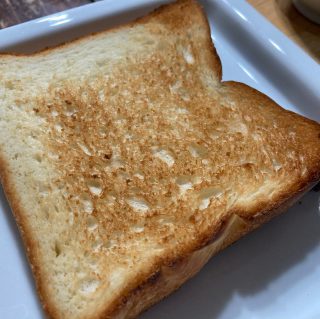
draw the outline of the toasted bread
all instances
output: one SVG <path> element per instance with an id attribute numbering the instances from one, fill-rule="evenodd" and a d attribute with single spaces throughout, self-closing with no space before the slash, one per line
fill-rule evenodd
<path id="1" fill-rule="evenodd" d="M 209 26 L 201 7 L 193 1 L 180 1 L 163 7 L 135 22 L 29 56 L 0 55 L 0 171 L 1 181 L 20 230 L 43 306 L 48 316 L 57 319 L 132 318 L 176 289 L 199 270 L 211 256 L 287 208 L 320 179 L 320 124 L 283 109 L 263 94 L 243 84 L 232 82 L 221 82 L 221 64 L 211 41 Z"/>

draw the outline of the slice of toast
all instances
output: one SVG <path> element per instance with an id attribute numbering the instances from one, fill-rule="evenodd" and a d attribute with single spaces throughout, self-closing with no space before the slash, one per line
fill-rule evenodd
<path id="1" fill-rule="evenodd" d="M 0 169 L 1 180 L 21 232 L 43 306 L 49 318 L 132 318 L 176 289 L 202 267 L 212 255 L 287 208 L 320 178 L 320 125 L 281 108 L 267 97 L 243 84 L 232 82 L 221 83 L 221 65 L 211 41 L 209 27 L 204 14 L 198 4 L 192 1 L 180 1 L 163 7 L 133 23 L 81 39 L 65 45 L 29 56 L 0 55 Z"/>

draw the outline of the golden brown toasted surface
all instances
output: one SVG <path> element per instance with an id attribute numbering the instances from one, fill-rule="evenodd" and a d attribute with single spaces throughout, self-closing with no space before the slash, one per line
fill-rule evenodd
<path id="1" fill-rule="evenodd" d="M 221 83 L 221 64 L 212 46 L 208 25 L 199 6 L 194 1 L 181 1 L 163 8 L 133 24 L 99 34 L 29 57 L 0 56 L 0 133 L 1 179 L 24 237 L 44 307 L 53 318 L 130 318 L 177 288 L 200 268 L 212 254 L 271 217 L 297 195 L 319 179 L 320 169 L 320 125 L 282 109 L 265 96 L 242 84 L 231 82 Z M 155 293 L 147 299 L 151 279 Z M 226 239 L 225 243 L 215 242 L 222 232 Z M 179 260 L 188 266 L 171 267 Z M 213 242 L 212 248 L 194 252 Z M 237 226 L 225 228 L 235 220 Z"/>

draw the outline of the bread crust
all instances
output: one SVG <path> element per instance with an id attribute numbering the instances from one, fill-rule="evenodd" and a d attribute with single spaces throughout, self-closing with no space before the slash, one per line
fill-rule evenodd
<path id="1" fill-rule="evenodd" d="M 41 301 L 41 303 L 45 311 L 50 308 L 50 311 L 48 311 L 49 317 L 51 316 L 50 312 L 54 307 L 47 306 L 48 299 L 44 287 L 44 282 L 45 278 L 40 275 L 39 265 L 37 261 L 38 259 L 36 255 L 37 249 L 37 244 L 33 238 L 32 234 L 25 218 L 24 210 L 20 202 L 18 193 L 16 190 L 9 171 L 7 169 L 8 165 L 5 160 L 4 156 L 0 153 L 0 181 L 3 187 L 5 195 L 9 203 L 11 210 L 13 214 L 21 236 L 23 244 L 25 248 L 26 254 L 28 260 L 35 280 L 36 286 L 37 291 Z M 55 310 L 51 313 L 54 314 Z"/>
<path id="2" fill-rule="evenodd" d="M 92 315 L 91 319 L 116 318 L 133 318 L 178 288 L 187 280 L 196 274 L 209 259 L 215 254 L 243 236 L 284 211 L 317 182 L 320 178 L 320 160 L 307 175 L 289 189 L 285 189 L 273 202 L 259 203 L 249 209 L 236 208 L 205 233 L 198 237 L 197 242 L 189 246 L 183 247 L 177 256 L 165 256 L 152 265 L 148 271 L 148 275 L 137 276 L 134 282 L 128 285 L 121 297 L 116 300 L 111 304 L 106 305 L 104 309 L 98 309 L 96 314 Z M 46 291 L 46 282 L 50 279 L 41 277 L 36 251 L 37 244 L 33 239 L 30 229 L 24 217 L 23 205 L 19 202 L 19 196 L 12 181 L 11 173 L 8 169 L 9 165 L 5 162 L 5 158 L 0 152 L 0 179 L 20 230 L 42 304 L 49 318 L 62 318 L 61 314 L 52 301 Z M 250 98 L 266 101 L 275 108 L 281 108 L 261 93 L 243 84 L 234 82 L 225 82 L 224 87 L 235 94 L 245 94 Z M 195 2 L 187 0 L 161 7 L 149 15 L 131 23 L 103 32 L 107 33 L 122 28 L 132 27 L 137 24 L 144 23 L 150 19 L 162 14 L 163 11 L 176 10 L 176 6 L 188 6 L 200 8 Z M 220 60 L 210 39 L 210 31 L 208 23 L 203 13 L 201 22 L 206 25 L 207 39 L 207 48 L 211 55 L 211 70 L 216 73 L 218 79 L 221 80 L 222 72 Z M 75 41 L 70 44 L 65 44 L 57 48 L 65 47 L 75 43 L 79 44 L 90 39 L 94 39 L 95 35 L 91 35 Z M 36 55 L 50 54 L 55 48 L 43 51 Z M 304 119 L 308 123 L 316 126 L 319 130 L 319 125 L 313 121 Z"/>
<path id="3" fill-rule="evenodd" d="M 134 318 L 140 313 L 144 311 L 176 290 L 186 281 L 196 275 L 209 260 L 209 259 L 222 250 L 268 221 L 284 212 L 298 200 L 299 200 L 304 193 L 310 189 L 310 186 L 299 191 L 277 207 L 276 206 L 264 214 L 263 218 L 247 220 L 240 217 L 235 213 L 226 221 L 222 223 L 220 228 L 214 236 L 214 239 L 208 240 L 208 244 L 174 261 L 168 262 L 162 265 L 140 285 L 128 292 L 128 294 L 122 298 L 112 311 L 106 310 L 102 315 L 96 318 L 111 318 L 122 319 L 127 318 L 129 319 Z"/>
<path id="4" fill-rule="evenodd" d="M 196 275 L 207 262 L 212 257 L 217 253 L 260 226 L 275 217 L 284 212 L 297 201 L 309 190 L 316 184 L 320 177 L 319 174 L 315 176 L 311 174 L 309 181 L 297 188 L 293 194 L 289 190 L 285 201 L 285 195 L 275 203 L 272 203 L 268 209 L 264 209 L 263 214 L 245 219 L 241 217 L 241 213 L 233 212 L 227 220 L 221 221 L 220 225 L 213 233 L 209 234 L 198 243 L 198 247 L 172 260 L 166 260 L 154 266 L 148 277 L 137 278 L 139 285 L 128 288 L 126 293 L 114 303 L 92 318 L 95 319 L 105 319 L 114 318 L 118 319 L 129 318 L 134 318 L 140 313 L 144 311 L 179 288 L 184 282 Z M 50 302 L 44 287 L 44 281 L 40 274 L 39 267 L 36 256 L 34 255 L 36 243 L 32 239 L 32 234 L 28 232 L 28 228 L 23 218 L 23 210 L 20 206 L 14 186 L 10 181 L 10 175 L 5 169 L 6 165 L 3 158 L 0 158 L 0 178 L 7 198 L 9 202 L 20 232 L 25 247 L 32 272 L 35 278 L 37 290 L 43 307 L 49 318 L 60 318 L 59 312 L 55 308 L 54 304 Z M 261 214 L 261 210 L 259 206 L 255 211 Z"/>

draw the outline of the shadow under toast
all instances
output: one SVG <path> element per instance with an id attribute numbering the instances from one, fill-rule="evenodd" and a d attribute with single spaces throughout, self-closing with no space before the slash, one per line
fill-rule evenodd
<path id="1" fill-rule="evenodd" d="M 214 257 L 208 263 L 197 275 L 183 286 L 174 294 L 142 315 L 140 319 L 153 319 L 157 317 L 163 319 L 183 318 L 188 319 L 217 319 L 224 312 L 223 318 L 234 319 L 242 311 L 238 308 L 237 313 L 231 313 L 234 308 L 225 313 L 226 308 L 230 300 L 235 297 L 245 298 L 249 296 L 260 295 L 251 302 L 247 302 L 241 307 L 264 309 L 271 305 L 287 291 L 291 285 L 295 285 L 297 280 L 302 280 L 318 266 L 313 263 L 308 264 L 309 269 L 304 268 L 300 270 L 299 265 L 320 242 L 320 216 L 316 204 L 313 210 L 306 209 L 304 202 L 310 200 L 306 197 L 301 204 L 297 204 L 281 216 L 273 220 L 258 230 L 247 236 Z M 281 279 L 281 285 L 277 285 L 277 290 L 265 298 L 259 294 L 279 279 Z M 282 279 L 284 274 L 289 275 L 290 279 Z M 312 196 L 318 196 L 315 192 Z"/>

